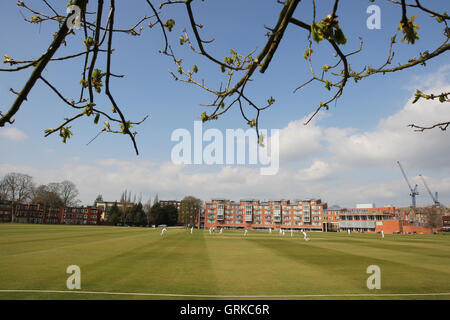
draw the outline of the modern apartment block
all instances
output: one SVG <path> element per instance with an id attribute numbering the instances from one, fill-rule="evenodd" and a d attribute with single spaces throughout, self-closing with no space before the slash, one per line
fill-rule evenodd
<path id="1" fill-rule="evenodd" d="M 257 230 L 280 230 L 338 232 L 367 232 L 404 233 L 430 233 L 431 231 L 422 226 L 414 225 L 409 221 L 405 212 L 397 210 L 394 206 L 377 207 L 373 204 L 358 205 L 354 208 L 343 208 L 336 206 L 329 207 L 319 199 L 296 200 L 292 201 L 283 199 L 278 199 L 266 201 L 261 201 L 254 199 L 242 199 L 238 202 L 217 198 L 205 203 L 204 208 L 204 228 L 246 229 Z"/>
<path id="2" fill-rule="evenodd" d="M 95 225 L 99 224 L 100 218 L 103 210 L 91 207 L 75 207 L 69 208 L 67 207 L 51 208 L 37 204 L 14 204 L 10 201 L 0 201 L 0 222 L 8 222 L 40 224 L 70 224 L 91 225 Z"/>
<path id="3" fill-rule="evenodd" d="M 293 230 L 322 231 L 324 227 L 322 218 L 327 207 L 327 203 L 322 203 L 320 199 L 296 200 L 292 201 L 283 199 L 278 199 L 266 201 L 261 201 L 254 199 L 242 199 L 238 202 L 217 198 L 205 203 L 204 208 L 204 228 L 216 227 L 214 228 L 238 229 L 267 230 L 270 229 L 274 230 Z"/>
<path id="4" fill-rule="evenodd" d="M 357 204 L 357 208 L 345 208 L 339 210 L 339 230 L 341 231 L 370 232 L 376 232 L 377 230 L 381 230 L 386 221 L 390 221 L 395 220 L 400 221 L 402 216 L 396 213 L 396 207 L 381 207 L 369 206 L 365 207 Z"/>

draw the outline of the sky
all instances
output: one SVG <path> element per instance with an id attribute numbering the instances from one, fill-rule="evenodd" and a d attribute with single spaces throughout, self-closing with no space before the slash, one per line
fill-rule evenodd
<path id="1" fill-rule="evenodd" d="M 359 203 L 402 206 L 410 205 L 409 189 L 397 164 L 401 162 L 411 183 L 419 185 L 418 206 L 430 205 L 432 201 L 419 177 L 423 175 L 433 192 L 438 191 L 442 204 L 450 204 L 450 133 L 436 129 L 419 133 L 406 126 L 412 123 L 427 125 L 450 120 L 450 106 L 434 101 L 412 102 L 416 89 L 435 93 L 450 92 L 450 62 L 448 52 L 420 66 L 387 75 L 376 75 L 355 83 L 349 82 L 342 97 L 326 111 L 319 113 L 307 126 L 303 125 L 320 102 L 328 100 L 332 94 L 320 84 L 311 84 L 294 93 L 295 88 L 311 78 L 309 64 L 302 58 L 308 41 L 306 32 L 293 25 L 289 26 L 267 71 L 263 74 L 256 73 L 246 92 L 260 105 L 272 96 L 277 102 L 260 116 L 260 129 L 280 129 L 280 169 L 276 175 L 263 176 L 257 166 L 237 165 L 175 164 L 170 157 L 176 143 L 170 139 L 174 130 L 181 128 L 193 133 L 195 123 L 213 97 L 202 90 L 188 84 L 174 81 L 168 71 L 177 69 L 171 59 L 157 52 L 165 46 L 159 26 L 149 27 L 144 23 L 141 37 L 118 33 L 114 39 L 113 72 L 126 77 L 111 79 L 112 92 L 128 118 L 137 121 L 148 115 L 148 119 L 136 128 L 140 154 L 136 156 L 129 137 L 105 133 L 86 145 L 103 127 L 93 125 L 93 118 L 86 118 L 72 124 L 73 135 L 65 145 L 57 134 L 44 138 L 44 129 L 57 127 L 67 117 L 75 115 L 42 82 L 38 82 L 15 117 L 15 124 L 0 128 L 0 177 L 9 172 L 32 174 L 37 185 L 69 179 L 77 185 L 81 202 L 89 206 L 100 193 L 108 201 L 118 200 L 125 189 L 146 200 L 158 194 L 159 199 L 179 199 L 191 195 L 207 200 L 216 197 L 238 200 L 242 198 L 270 199 L 274 198 L 295 199 L 319 198 L 331 205 L 353 207 Z M 215 41 L 204 45 L 207 51 L 223 60 L 232 48 L 246 55 L 265 46 L 267 27 L 275 25 L 281 5 L 274 0 L 214 0 L 196 1 L 192 5 L 197 22 L 203 24 L 201 36 Z M 351 68 L 361 70 L 366 64 L 376 68 L 386 61 L 390 39 L 397 31 L 401 10 L 387 1 L 376 1 L 381 9 L 381 29 L 369 30 L 367 26 L 369 0 L 341 0 L 338 15 L 340 24 L 349 41 L 340 48 L 347 54 L 359 48 L 359 38 L 363 39 L 363 51 L 350 57 Z M 17 7 L 15 0 L 3 2 L 0 14 L 0 54 L 21 60 L 39 57 L 47 48 L 58 26 L 52 22 L 31 25 L 22 18 L 31 16 L 25 9 Z M 175 19 L 175 27 L 168 35 L 174 52 L 187 68 L 196 64 L 199 70 L 197 77 L 216 89 L 224 79 L 219 67 L 177 42 L 184 29 L 193 37 L 183 5 L 171 5 L 161 11 L 162 20 Z M 420 40 L 414 45 L 398 42 L 395 46 L 395 64 L 437 47 L 443 42 L 442 27 L 422 13 L 418 18 Z M 67 96 L 79 96 L 83 58 L 67 62 L 51 62 L 42 74 Z M 116 26 L 125 28 L 135 24 L 142 17 L 152 13 L 145 0 L 117 1 Z M 0 110 L 5 112 L 15 99 L 9 88 L 20 91 L 32 71 L 28 69 L 17 73 L 0 72 Z M 224 133 L 226 129 L 249 128 L 237 108 L 231 108 L 221 119 L 203 124 L 203 129 L 215 128 Z M 315 68 L 338 61 L 325 42 L 313 45 L 313 61 Z M 82 31 L 75 31 L 54 57 L 59 57 L 83 50 Z M 297 18 L 311 22 L 311 1 L 302 1 L 294 14 Z M 450 12 L 450 3 L 446 0 L 434 0 L 430 8 Z M 320 1 L 317 17 L 329 15 L 332 1 Z M 50 13 L 41 0 L 28 0 L 26 5 Z M 109 111 L 109 105 L 103 93 L 96 97 L 97 106 Z M 65 12 L 65 1 L 49 1 L 59 13 Z M 105 69 L 105 58 L 99 64 Z"/>

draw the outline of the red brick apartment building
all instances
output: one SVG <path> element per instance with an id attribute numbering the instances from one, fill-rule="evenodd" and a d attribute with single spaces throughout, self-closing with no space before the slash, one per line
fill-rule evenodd
<path id="1" fill-rule="evenodd" d="M 75 224 L 94 225 L 99 224 L 102 214 L 101 209 L 90 207 L 75 207 L 67 208 L 59 208 L 62 212 L 62 218 L 60 224 Z"/>
<path id="2" fill-rule="evenodd" d="M 8 201 L 0 201 L 0 222 L 11 222 L 12 218 L 12 213 L 13 209 L 12 202 Z"/>
<path id="3" fill-rule="evenodd" d="M 10 201 L 0 201 L 0 222 L 34 223 L 39 224 L 75 224 L 94 225 L 99 224 L 102 210 L 100 209 L 89 207 L 83 207 L 69 208 L 67 207 L 51 208 L 37 204 L 14 204 Z"/>
<path id="4" fill-rule="evenodd" d="M 442 226 L 443 231 L 450 232 L 450 216 L 444 216 L 442 217 L 443 223 L 443 228 Z"/>
<path id="5" fill-rule="evenodd" d="M 290 230 L 323 231 L 323 217 L 327 207 L 327 203 L 322 203 L 320 199 L 298 200 L 293 201 L 281 199 L 271 200 L 262 202 L 254 199 L 242 199 L 238 202 L 225 199 L 214 199 L 204 204 L 204 228 L 216 227 L 214 228 L 239 229 L 266 230 L 270 229 L 275 230 Z"/>
<path id="6" fill-rule="evenodd" d="M 257 230 L 292 230 L 296 231 L 303 230 L 307 231 L 338 232 L 364 232 L 373 233 L 377 232 L 392 233 L 431 233 L 431 229 L 425 228 L 409 221 L 405 212 L 399 212 L 394 206 L 380 207 L 373 205 L 357 205 L 357 208 L 342 208 L 334 206 L 328 208 L 326 203 L 322 203 L 321 199 L 296 200 L 292 201 L 282 199 L 263 202 L 253 199 L 243 199 L 238 202 L 231 201 L 226 199 L 213 199 L 204 205 L 204 211 L 200 216 L 204 228 L 246 229 Z"/>

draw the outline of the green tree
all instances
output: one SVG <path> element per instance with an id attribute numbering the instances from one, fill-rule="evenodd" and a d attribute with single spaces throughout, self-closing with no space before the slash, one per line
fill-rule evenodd
<path id="1" fill-rule="evenodd" d="M 164 222 L 163 223 L 168 225 L 169 226 L 173 226 L 177 224 L 178 218 L 178 211 L 176 207 L 172 205 L 167 205 L 169 206 L 165 206 L 161 209 L 163 209 Z"/>
<path id="2" fill-rule="evenodd" d="M 172 205 L 164 206 L 162 207 L 158 201 L 157 203 L 156 203 L 152 206 L 151 213 L 153 222 L 155 225 L 159 225 L 164 224 L 170 226 L 176 225 L 178 220 L 178 211 L 176 207 Z"/>
<path id="3" fill-rule="evenodd" d="M 199 199 L 192 196 L 186 196 L 181 202 L 179 216 L 179 220 L 186 226 L 191 225 L 195 225 L 196 218 L 200 213 L 200 212 L 202 205 L 202 201 Z"/>
<path id="4" fill-rule="evenodd" d="M 152 207 L 151 210 L 151 222 L 156 225 L 162 224 L 163 218 L 163 209 L 160 204 L 159 202 L 155 202 Z"/>
<path id="5" fill-rule="evenodd" d="M 115 225 L 121 221 L 121 212 L 116 202 L 114 204 L 109 210 L 107 213 L 106 219 L 109 223 L 110 222 Z"/>
<path id="6" fill-rule="evenodd" d="M 146 218 L 142 203 L 140 202 L 136 204 L 135 204 L 133 208 L 134 216 L 134 224 L 137 225 L 145 225 L 146 223 Z"/>

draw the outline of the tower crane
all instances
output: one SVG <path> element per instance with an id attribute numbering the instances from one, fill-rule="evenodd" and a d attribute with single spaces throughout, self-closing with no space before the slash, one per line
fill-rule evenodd
<path id="1" fill-rule="evenodd" d="M 426 183 L 425 179 L 424 178 L 420 173 L 419 175 L 423 182 L 434 203 L 434 205 L 438 206 L 442 206 L 441 205 L 438 200 L 438 194 L 437 191 L 433 197 L 433 195 L 431 191 Z"/>
<path id="2" fill-rule="evenodd" d="M 419 195 L 419 192 L 417 191 L 418 185 L 416 184 L 414 188 L 412 188 L 410 183 L 409 182 L 402 166 L 398 160 L 397 162 L 407 183 L 411 193 L 410 194 L 412 202 L 412 207 L 415 208 L 416 208 L 416 198 L 415 200 L 416 195 Z"/>

